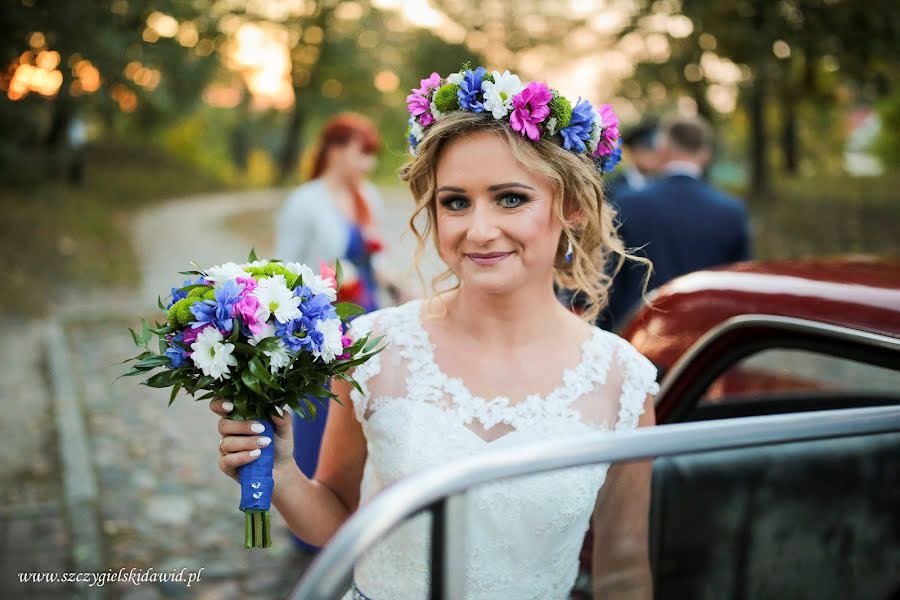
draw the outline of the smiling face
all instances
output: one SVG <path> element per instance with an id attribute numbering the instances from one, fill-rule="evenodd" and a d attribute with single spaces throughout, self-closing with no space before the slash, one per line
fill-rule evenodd
<path id="1" fill-rule="evenodd" d="M 465 287 L 488 293 L 508 293 L 529 285 L 541 287 L 552 285 L 553 269 L 563 225 L 553 210 L 554 184 L 545 176 L 530 172 L 516 160 L 506 142 L 498 135 L 487 133 L 475 133 L 447 142 L 436 165 L 436 221 L 439 254 Z"/>

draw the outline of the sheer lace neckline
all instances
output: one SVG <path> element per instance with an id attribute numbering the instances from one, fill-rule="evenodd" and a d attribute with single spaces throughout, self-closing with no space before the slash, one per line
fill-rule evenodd
<path id="1" fill-rule="evenodd" d="M 579 359 L 575 365 L 563 369 L 559 382 L 553 389 L 546 393 L 528 393 L 521 400 L 514 402 L 509 396 L 499 395 L 487 398 L 474 393 L 461 377 L 450 377 L 437 362 L 431 337 L 425 326 L 423 311 L 425 301 L 415 300 L 410 307 L 413 316 L 412 323 L 416 332 L 421 338 L 422 359 L 427 363 L 434 374 L 458 393 L 462 393 L 472 401 L 492 405 L 502 405 L 511 409 L 523 404 L 538 402 L 543 403 L 552 398 L 565 397 L 574 398 L 571 394 L 573 384 L 589 365 L 592 356 L 591 347 L 597 342 L 601 330 L 595 327 L 580 346 Z"/>

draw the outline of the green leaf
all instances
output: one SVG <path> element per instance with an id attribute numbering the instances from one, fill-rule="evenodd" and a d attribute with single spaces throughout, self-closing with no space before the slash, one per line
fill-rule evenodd
<path id="1" fill-rule="evenodd" d="M 151 332 L 161 336 L 174 332 L 177 328 L 171 324 L 167 324 L 158 328 L 150 329 Z"/>
<path id="2" fill-rule="evenodd" d="M 135 366 L 135 368 L 146 368 L 151 369 L 163 366 L 167 366 L 171 365 L 171 360 L 169 357 L 161 355 L 154 355 L 140 360 Z"/>
<path id="3" fill-rule="evenodd" d="M 248 262 L 254 262 L 258 260 L 257 256 L 255 252 L 255 248 L 252 247 L 250 252 L 248 256 Z"/>
<path id="4" fill-rule="evenodd" d="M 176 397 L 182 386 L 183 385 L 179 382 L 174 385 L 172 390 L 170 394 L 169 403 L 169 407 L 173 403 Z"/>
<path id="5" fill-rule="evenodd" d="M 363 353 L 368 353 L 375 349 L 378 344 L 383 340 L 385 336 L 383 335 L 377 337 L 373 339 L 368 339 L 365 344 L 362 350 Z"/>
<path id="6" fill-rule="evenodd" d="M 199 276 L 204 275 L 206 274 L 198 270 L 193 270 L 191 271 L 184 271 L 178 272 L 179 274 L 190 275 L 195 275 Z"/>
<path id="7" fill-rule="evenodd" d="M 167 310 L 163 303 L 161 299 L 161 296 L 158 296 L 158 308 L 163 311 L 165 311 Z"/>
<path id="8" fill-rule="evenodd" d="M 344 276 L 343 271 L 339 258 L 335 263 L 335 272 L 336 287 L 339 291 L 342 287 Z"/>
<path id="9" fill-rule="evenodd" d="M 279 391 L 284 391 L 278 383 L 274 379 L 269 371 L 263 364 L 258 357 L 252 357 L 249 362 L 249 369 L 256 379 L 266 386 Z"/>
<path id="10" fill-rule="evenodd" d="M 305 408 L 303 408 L 297 398 L 288 398 L 287 403 L 290 407 L 299 417 L 305 421 L 309 420 L 309 416 Z"/>
<path id="11" fill-rule="evenodd" d="M 160 354 L 164 354 L 168 348 L 167 342 L 164 338 L 160 337 L 159 339 L 159 343 L 158 345 Z"/>
<path id="12" fill-rule="evenodd" d="M 201 389 L 205 389 L 215 381 L 211 376 L 202 375 L 197 381 L 194 385 L 193 390 L 194 391 Z"/>
<path id="13" fill-rule="evenodd" d="M 132 336 L 134 342 L 136 346 L 140 347 L 144 347 L 145 346 L 143 342 L 142 341 L 142 337 L 137 334 L 133 329 L 129 328 L 128 329 Z"/>
<path id="14" fill-rule="evenodd" d="M 303 400 L 305 404 L 308 408 L 311 419 L 315 419 L 317 412 L 317 406 L 310 399 L 305 397 Z"/>
<path id="15" fill-rule="evenodd" d="M 146 319 L 142 319 L 142 337 L 143 345 L 146 347 L 150 340 L 152 336 L 150 329 L 150 325 Z"/>
<path id="16" fill-rule="evenodd" d="M 196 288 L 200 287 L 207 288 L 211 287 L 211 286 L 204 284 L 190 284 L 190 285 L 179 288 L 177 291 L 181 293 L 186 292 L 188 292 L 193 289 Z"/>
<path id="17" fill-rule="evenodd" d="M 265 396 L 265 394 L 259 381 L 248 368 L 241 371 L 240 375 L 242 381 L 246 387 L 258 395 Z"/>
<path id="18" fill-rule="evenodd" d="M 219 394 L 215 391 L 210 391 L 206 393 L 199 397 L 194 399 L 196 401 L 211 399 L 217 396 Z"/>
<path id="19" fill-rule="evenodd" d="M 355 304 L 348 302 L 341 302 L 334 305 L 337 315 L 340 319 L 345 320 L 350 317 L 365 314 L 365 309 Z"/>
<path id="20" fill-rule="evenodd" d="M 156 374 L 143 383 L 149 387 L 158 388 L 163 388 L 171 386 L 175 383 L 172 371 L 167 370 Z"/>
<path id="21" fill-rule="evenodd" d="M 271 336 L 261 340 L 255 347 L 259 352 L 263 352 L 276 350 L 280 345 L 280 338 L 277 336 Z"/>
<path id="22" fill-rule="evenodd" d="M 236 342 L 239 336 L 241 328 L 241 320 L 235 315 L 232 319 L 232 331 L 228 339 L 230 343 Z"/>
<path id="23" fill-rule="evenodd" d="M 235 350 L 240 353 L 245 355 L 252 356 L 256 356 L 258 353 L 257 349 L 251 345 L 245 343 L 239 342 L 234 342 Z"/>

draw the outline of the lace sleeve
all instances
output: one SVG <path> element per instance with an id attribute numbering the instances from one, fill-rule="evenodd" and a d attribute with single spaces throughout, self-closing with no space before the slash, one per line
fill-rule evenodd
<path id="1" fill-rule="evenodd" d="M 658 393 L 660 387 L 656 381 L 657 369 L 651 361 L 641 354 L 627 341 L 623 340 L 616 354 L 618 362 L 624 374 L 622 382 L 618 419 L 615 428 L 617 430 L 631 430 L 636 428 L 640 417 L 643 413 L 647 395 L 654 395 Z"/>
<path id="2" fill-rule="evenodd" d="M 352 375 L 365 393 L 361 395 L 355 387 L 351 389 L 350 396 L 357 420 L 362 423 L 366 413 L 367 405 L 371 397 L 369 392 L 368 385 L 369 380 L 379 374 L 381 369 L 381 352 L 353 370 Z M 351 323 L 351 337 L 355 340 L 379 330 L 376 321 L 379 311 L 375 311 L 354 319 Z"/>

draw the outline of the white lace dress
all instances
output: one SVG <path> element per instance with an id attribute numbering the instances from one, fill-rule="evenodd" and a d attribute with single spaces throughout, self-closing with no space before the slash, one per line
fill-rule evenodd
<path id="1" fill-rule="evenodd" d="M 422 326 L 422 301 L 416 300 L 401 306 L 377 311 L 354 320 L 353 329 L 360 334 L 386 335 L 387 349 L 354 372 L 366 394 L 350 393 L 356 416 L 363 428 L 368 450 L 361 486 L 361 505 L 391 483 L 418 471 L 493 448 L 605 430 L 629 430 L 636 427 L 647 395 L 657 392 L 656 368 L 626 341 L 597 327 L 583 346 L 579 365 L 565 371 L 562 384 L 547 396 L 533 395 L 515 403 L 504 397 L 485 399 L 473 395 L 460 379 L 446 376 L 436 363 L 427 331 Z M 566 599 L 577 577 L 579 553 L 599 489 L 604 483 L 608 465 L 597 465 L 541 474 L 490 484 L 468 492 L 466 503 L 466 598 L 492 600 L 503 598 Z M 354 568 L 354 584 L 371 600 L 427 599 L 430 543 L 430 515 L 423 514 L 412 519 L 375 545 Z M 354 598 L 349 591 L 343 600 Z"/>

